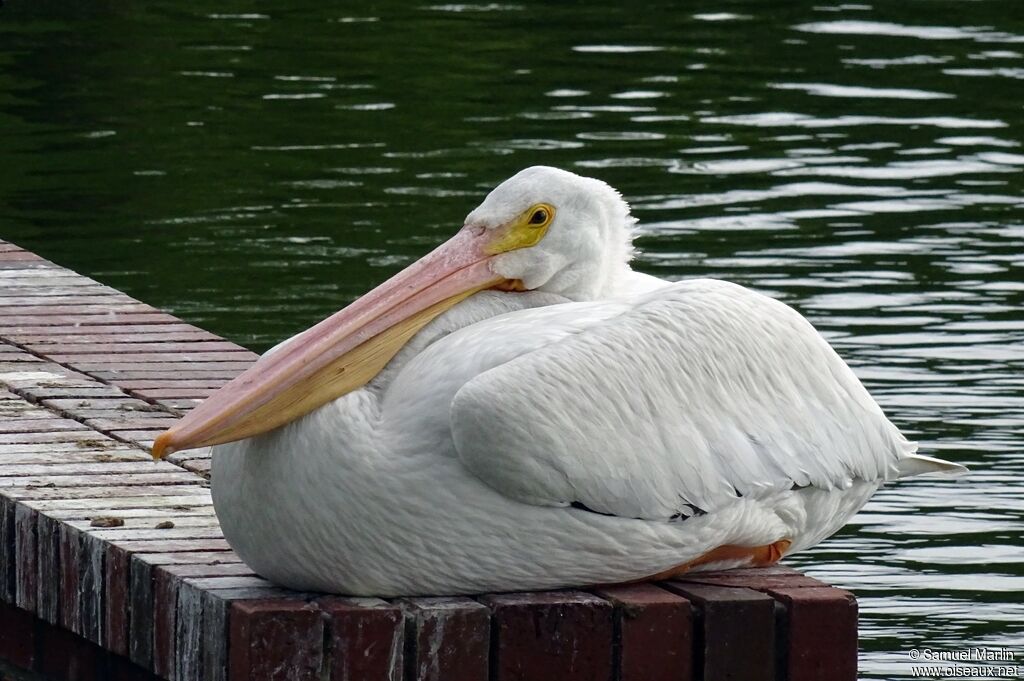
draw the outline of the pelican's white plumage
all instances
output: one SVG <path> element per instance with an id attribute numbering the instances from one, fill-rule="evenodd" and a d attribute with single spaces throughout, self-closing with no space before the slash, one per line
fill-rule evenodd
<path id="1" fill-rule="evenodd" d="M 524 233 L 536 205 L 555 214 L 539 243 L 492 252 L 488 270 L 528 292 L 483 291 L 455 305 L 422 328 L 370 382 L 270 432 L 214 448 L 213 497 L 225 535 L 241 557 L 260 574 L 289 587 L 368 595 L 448 594 L 547 588 L 638 580 L 693 561 L 724 545 L 758 547 L 788 539 L 790 552 L 813 545 L 843 525 L 883 482 L 910 473 L 960 470 L 957 465 L 917 455 L 837 354 L 799 313 L 777 301 L 734 284 L 707 279 L 669 283 L 629 270 L 632 220 L 625 204 L 605 183 L 538 166 L 505 181 L 466 219 L 465 238 L 495 239 Z"/>

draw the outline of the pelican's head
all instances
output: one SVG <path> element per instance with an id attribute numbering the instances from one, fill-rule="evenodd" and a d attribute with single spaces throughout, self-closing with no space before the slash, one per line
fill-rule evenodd
<path id="1" fill-rule="evenodd" d="M 239 440 L 271 430 L 361 386 L 373 378 L 416 332 L 438 315 L 478 291 L 493 288 L 509 291 L 536 290 L 557 293 L 574 300 L 592 299 L 612 293 L 630 257 L 632 220 L 627 207 L 617 192 L 603 182 L 550 167 L 536 166 L 522 171 L 495 188 L 467 217 L 463 228 L 447 242 L 344 309 L 289 340 L 211 396 L 161 436 L 154 443 L 153 456 L 159 458 L 175 451 Z"/>
<path id="2" fill-rule="evenodd" d="M 493 235 L 491 248 L 496 253 L 490 264 L 491 271 L 519 284 L 518 288 L 556 293 L 573 300 L 590 300 L 606 296 L 613 292 L 632 254 L 632 219 L 627 205 L 618 192 L 604 182 L 551 167 L 535 166 L 523 170 L 494 189 L 477 208 L 467 216 L 464 229 L 482 229 Z"/>

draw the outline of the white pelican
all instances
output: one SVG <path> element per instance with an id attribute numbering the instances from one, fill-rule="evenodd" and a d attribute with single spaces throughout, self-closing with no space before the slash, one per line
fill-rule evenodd
<path id="1" fill-rule="evenodd" d="M 919 473 L 964 471 L 956 464 L 918 455 L 836 353 L 802 316 L 784 304 L 729 282 L 701 279 L 671 283 L 630 270 L 633 219 L 619 194 L 603 182 L 549 167 L 531 167 L 494 188 L 452 239 L 343 310 L 276 347 L 158 438 L 153 455 L 213 444 L 213 499 L 225 536 L 241 558 L 260 575 L 291 588 L 359 595 L 391 596 L 543 589 L 636 581 L 698 568 L 766 564 L 817 543 L 840 528 L 886 480 Z"/>

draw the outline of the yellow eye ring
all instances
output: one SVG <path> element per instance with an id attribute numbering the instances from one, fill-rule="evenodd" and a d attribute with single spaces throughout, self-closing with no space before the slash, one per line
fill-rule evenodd
<path id="1" fill-rule="evenodd" d="M 531 226 L 538 227 L 547 223 L 549 219 L 549 212 L 543 207 L 538 207 L 532 213 L 527 223 Z"/>

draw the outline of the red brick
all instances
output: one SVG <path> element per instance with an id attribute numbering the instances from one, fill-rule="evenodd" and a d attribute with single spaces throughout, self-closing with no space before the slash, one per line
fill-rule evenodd
<path id="1" fill-rule="evenodd" d="M 405 614 L 407 625 L 406 659 L 407 681 L 476 681 L 487 678 L 489 662 L 490 618 L 486 607 L 468 598 L 411 598 L 398 601 Z"/>
<path id="2" fill-rule="evenodd" d="M 692 605 L 687 599 L 650 584 L 603 587 L 594 591 L 615 605 L 616 629 L 618 633 L 616 681 L 688 681 L 693 676 L 693 650 L 694 646 Z"/>
<path id="3" fill-rule="evenodd" d="M 323 653 L 323 622 L 320 611 L 313 605 L 302 602 L 275 599 L 234 602 L 231 606 L 229 618 L 230 632 L 228 678 L 234 681 L 247 681 L 254 679 L 301 681 L 319 679 Z"/>
<path id="4" fill-rule="evenodd" d="M 764 594 L 748 589 L 716 586 L 679 581 L 665 583 L 666 588 L 689 599 L 699 610 L 697 636 L 698 646 L 696 659 L 702 662 L 702 669 L 697 670 L 695 676 L 706 681 L 720 681 L 738 679 L 746 681 L 772 681 L 775 677 L 775 602 Z"/>
<path id="5" fill-rule="evenodd" d="M 613 677 L 613 605 L 594 595 L 573 591 L 484 596 L 480 600 L 491 608 L 494 644 L 492 666 L 492 681 L 527 681 L 544 678 L 557 679 L 561 681 L 610 681 Z"/>
<path id="6" fill-rule="evenodd" d="M 854 681 L 857 677 L 857 605 L 854 596 L 847 591 L 826 586 L 806 588 L 773 588 L 768 593 L 785 606 L 785 667 L 789 681 Z"/>
<path id="7" fill-rule="evenodd" d="M 403 673 L 404 617 L 401 609 L 378 599 L 355 599 L 327 597 L 318 600 L 317 604 L 328 617 L 330 658 L 329 663 L 331 681 L 382 681 L 401 678 Z"/>

